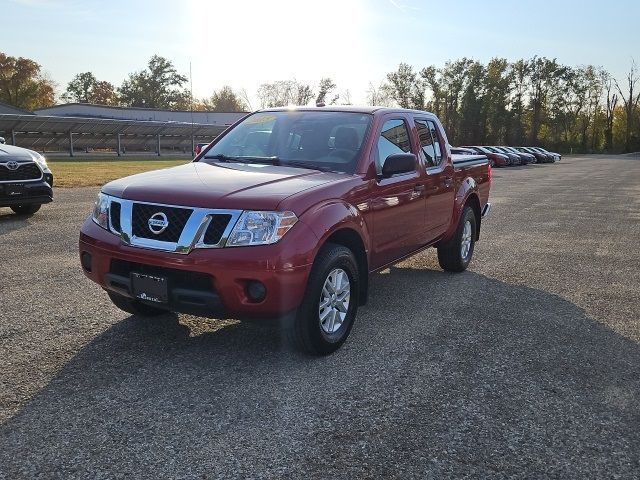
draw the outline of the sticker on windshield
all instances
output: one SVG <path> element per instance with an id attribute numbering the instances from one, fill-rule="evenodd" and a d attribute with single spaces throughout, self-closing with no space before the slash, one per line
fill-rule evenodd
<path id="1" fill-rule="evenodd" d="M 276 116 L 274 115 L 255 115 L 249 118 L 243 123 L 248 124 L 259 124 L 272 122 L 276 120 Z"/>

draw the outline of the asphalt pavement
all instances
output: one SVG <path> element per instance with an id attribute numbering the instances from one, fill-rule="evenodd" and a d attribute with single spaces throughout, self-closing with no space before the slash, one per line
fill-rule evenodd
<path id="1" fill-rule="evenodd" d="M 369 304 L 360 310 L 350 338 L 341 350 L 326 358 L 311 358 L 290 350 L 276 327 L 169 314 L 151 321 L 133 317 L 112 306 L 106 294 L 82 275 L 77 256 L 78 229 L 90 210 L 97 188 L 55 190 L 55 202 L 26 220 L 0 208 L 0 478 L 200 478 L 639 478 L 640 470 L 640 159 L 620 156 L 567 157 L 559 163 L 494 170 L 491 217 L 485 221 L 470 270 L 459 275 L 441 272 L 433 249 L 373 276 Z"/>

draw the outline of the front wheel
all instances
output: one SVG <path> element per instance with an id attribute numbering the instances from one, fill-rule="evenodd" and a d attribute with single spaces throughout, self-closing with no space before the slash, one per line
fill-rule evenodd
<path id="1" fill-rule="evenodd" d="M 471 260 L 474 249 L 477 229 L 476 218 L 474 211 L 469 205 L 465 205 L 458 226 L 454 235 L 449 241 L 438 246 L 438 258 L 440 266 L 446 271 L 459 272 L 465 271 Z"/>
<path id="2" fill-rule="evenodd" d="M 303 301 L 297 312 L 289 331 L 295 344 L 305 352 L 316 355 L 326 355 L 338 349 L 347 339 L 356 316 L 358 306 L 359 274 L 355 256 L 349 249 L 341 245 L 327 244 L 320 251 L 312 267 Z"/>
<path id="3" fill-rule="evenodd" d="M 23 215 L 33 215 L 41 208 L 41 204 L 29 204 L 25 205 L 15 205 L 10 207 L 16 214 Z"/>

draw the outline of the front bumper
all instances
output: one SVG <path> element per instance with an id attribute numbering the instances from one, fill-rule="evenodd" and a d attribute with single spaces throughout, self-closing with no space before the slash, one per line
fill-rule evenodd
<path id="1" fill-rule="evenodd" d="M 0 207 L 16 205 L 43 204 L 53 201 L 53 174 L 45 174 L 43 179 L 35 181 L 27 181 L 5 182 L 0 183 Z M 14 195 L 9 193 L 13 190 L 12 185 L 20 185 L 22 193 Z"/>
<path id="2" fill-rule="evenodd" d="M 162 304 L 140 300 L 145 303 L 172 311 L 216 318 L 273 318 L 282 316 L 296 309 L 302 301 L 318 241 L 317 237 L 303 222 L 299 222 L 280 242 L 270 245 L 247 247 L 196 249 L 185 255 L 141 248 L 123 244 L 118 236 L 101 228 L 89 218 L 82 227 L 79 244 L 81 261 L 85 275 L 105 289 L 132 298 L 131 272 L 168 277 L 168 303 Z M 261 301 L 252 300 L 248 290 L 251 282 L 260 282 L 265 288 L 266 294 Z"/>

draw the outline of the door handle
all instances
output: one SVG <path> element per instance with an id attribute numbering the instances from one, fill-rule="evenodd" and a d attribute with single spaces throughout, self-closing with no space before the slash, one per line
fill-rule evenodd
<path id="1" fill-rule="evenodd" d="M 414 187 L 414 192 L 420 193 L 424 192 L 425 188 L 425 185 L 420 184 L 416 184 Z"/>
<path id="2" fill-rule="evenodd" d="M 444 185 L 446 188 L 450 187 L 453 183 L 453 177 L 445 177 L 444 180 Z"/>

